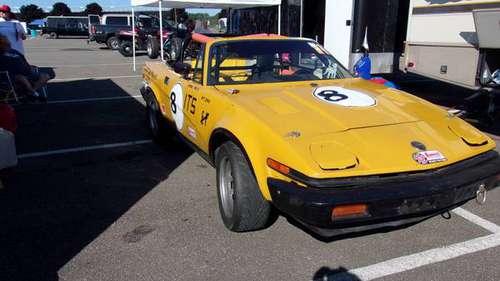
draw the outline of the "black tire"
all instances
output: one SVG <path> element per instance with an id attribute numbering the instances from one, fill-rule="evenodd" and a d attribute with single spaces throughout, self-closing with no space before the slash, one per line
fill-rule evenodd
<path id="1" fill-rule="evenodd" d="M 223 144 L 216 150 L 217 190 L 220 213 L 225 226 L 230 230 L 236 232 L 241 232 L 257 230 L 268 226 L 272 216 L 272 208 L 271 203 L 265 200 L 260 191 L 258 184 L 250 166 L 243 152 L 235 143 L 228 141 Z M 223 177 L 228 174 L 226 169 L 230 169 L 231 179 L 228 189 L 228 180 Z M 232 209 L 226 202 L 232 203 Z"/>
<path id="2" fill-rule="evenodd" d="M 132 42 L 128 41 L 123 41 L 120 45 L 119 52 L 125 57 L 131 57 L 133 54 L 133 47 Z"/>
<path id="3" fill-rule="evenodd" d="M 120 48 L 120 44 L 119 40 L 116 36 L 112 36 L 108 38 L 106 42 L 107 47 L 112 50 L 118 50 Z"/>
<path id="4" fill-rule="evenodd" d="M 173 130 L 169 126 L 167 122 L 161 113 L 158 102 L 156 100 L 153 93 L 149 93 L 149 99 L 147 102 L 146 111 L 146 115 L 148 126 L 152 135 L 154 141 L 158 143 L 165 143 L 173 134 Z"/>
<path id="5" fill-rule="evenodd" d="M 169 56 L 171 61 L 177 61 L 182 52 L 183 39 L 175 37 L 172 39 L 171 45 L 169 51 Z"/>
<path id="6" fill-rule="evenodd" d="M 147 51 L 148 57 L 152 59 L 156 59 L 159 57 L 160 51 L 160 44 L 157 38 L 153 38 L 151 37 L 147 39 Z"/>
<path id="7" fill-rule="evenodd" d="M 49 34 L 49 38 L 52 39 L 57 39 L 58 38 L 58 34 L 55 32 L 50 32 Z"/>

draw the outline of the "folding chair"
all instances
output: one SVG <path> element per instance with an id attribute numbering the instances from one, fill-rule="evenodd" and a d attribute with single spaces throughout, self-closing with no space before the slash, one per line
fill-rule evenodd
<path id="1" fill-rule="evenodd" d="M 45 86 L 44 86 L 40 89 L 39 93 L 42 97 L 43 98 L 45 99 L 45 102 L 48 98 L 48 88 L 46 84 Z M 35 66 L 33 66 L 34 71 L 37 73 L 39 73 L 39 68 Z"/>
<path id="2" fill-rule="evenodd" d="M 8 71 L 0 71 L 0 101 L 6 103 L 12 100 L 19 102 L 18 96 L 17 95 L 15 91 L 14 85 L 11 80 Z"/>

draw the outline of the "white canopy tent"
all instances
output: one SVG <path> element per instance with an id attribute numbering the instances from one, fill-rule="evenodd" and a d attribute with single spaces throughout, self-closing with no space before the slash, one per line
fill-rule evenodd
<path id="1" fill-rule="evenodd" d="M 158 7 L 160 20 L 160 34 L 163 34 L 163 21 L 162 12 L 163 8 L 241 8 L 257 7 L 272 6 L 278 6 L 278 34 L 280 34 L 281 26 L 281 0 L 131 0 L 133 25 L 132 32 L 133 30 L 133 58 L 134 72 L 136 69 L 135 46 L 135 24 L 134 20 L 135 16 L 135 11 L 134 7 Z M 163 40 L 163 36 L 160 36 L 161 59 L 164 60 Z"/>

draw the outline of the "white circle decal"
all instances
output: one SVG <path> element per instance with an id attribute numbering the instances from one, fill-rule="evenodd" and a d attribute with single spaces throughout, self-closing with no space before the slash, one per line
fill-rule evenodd
<path id="1" fill-rule="evenodd" d="M 180 131 L 183 127 L 184 116 L 183 113 L 183 92 L 182 87 L 180 84 L 176 84 L 172 89 L 169 97 L 170 99 L 170 109 L 177 128 Z"/>
<path id="2" fill-rule="evenodd" d="M 364 93 L 335 86 L 329 86 L 325 87 L 319 87 L 314 90 L 313 95 L 317 98 L 325 102 L 347 107 L 365 107 L 372 106 L 376 104 L 376 100 L 372 97 Z"/>

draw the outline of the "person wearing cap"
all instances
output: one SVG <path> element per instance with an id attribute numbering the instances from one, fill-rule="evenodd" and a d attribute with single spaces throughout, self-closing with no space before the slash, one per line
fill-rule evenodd
<path id="1" fill-rule="evenodd" d="M 26 33 L 23 26 L 16 20 L 15 21 L 11 11 L 10 7 L 6 5 L 2 5 L 0 8 L 0 33 L 7 37 L 11 45 L 11 48 L 16 50 L 20 53 L 24 55 L 24 49 L 23 42 L 26 38 Z"/>

